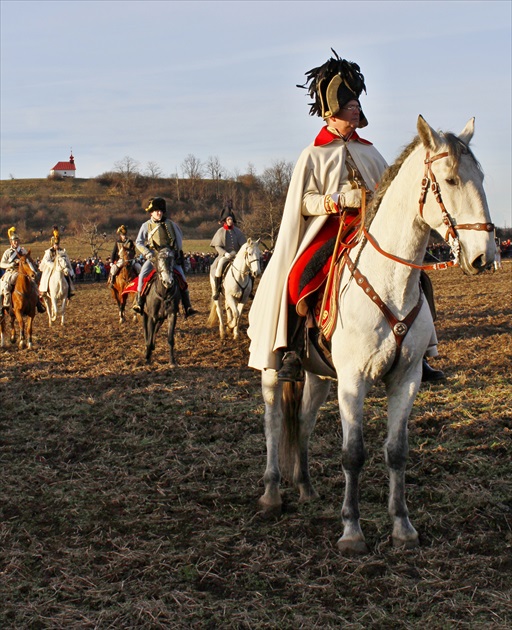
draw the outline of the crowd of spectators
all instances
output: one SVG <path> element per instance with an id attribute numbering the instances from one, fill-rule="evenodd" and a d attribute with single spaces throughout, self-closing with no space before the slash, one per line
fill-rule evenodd
<path id="1" fill-rule="evenodd" d="M 75 259 L 71 260 L 72 265 L 76 276 L 76 282 L 80 283 L 91 282 L 98 282 L 107 281 L 109 275 L 111 262 L 110 257 L 106 257 L 104 261 L 101 257 L 95 258 L 91 257 L 86 259 Z M 211 264 L 216 257 L 216 253 L 187 252 L 184 256 L 184 270 L 187 275 L 194 274 L 209 274 Z M 262 254 L 262 271 L 270 258 L 270 252 L 266 249 Z M 140 262 L 143 263 L 144 259 L 140 256 Z"/>

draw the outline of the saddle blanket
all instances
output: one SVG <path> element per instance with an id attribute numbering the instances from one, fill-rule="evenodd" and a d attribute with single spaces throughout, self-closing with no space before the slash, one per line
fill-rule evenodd
<path id="1" fill-rule="evenodd" d="M 141 294 L 144 295 L 149 289 L 151 281 L 156 273 L 156 270 L 153 269 L 143 280 L 143 286 Z M 138 284 L 138 276 L 126 286 L 121 295 L 132 293 L 136 293 Z M 187 290 L 188 286 L 181 273 L 174 268 L 173 272 L 181 290 Z"/>
<path id="2" fill-rule="evenodd" d="M 316 324 L 320 328 L 325 339 L 329 340 L 334 329 L 338 304 L 337 295 L 341 274 L 343 270 L 342 257 L 344 253 L 352 244 L 360 226 L 360 212 L 356 210 L 345 215 L 343 225 L 340 225 L 340 217 L 333 215 L 329 217 L 320 231 L 312 242 L 295 263 L 290 273 L 288 283 L 288 302 L 295 305 L 297 313 L 301 316 L 306 316 L 310 311 L 314 316 Z M 331 264 L 338 233 L 341 235 L 333 272 L 333 276 L 323 310 L 321 311 L 327 278 Z"/>

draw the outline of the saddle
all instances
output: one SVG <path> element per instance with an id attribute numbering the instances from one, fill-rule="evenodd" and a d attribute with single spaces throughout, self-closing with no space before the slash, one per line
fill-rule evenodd
<path id="1" fill-rule="evenodd" d="M 143 280 L 143 287 L 141 293 L 141 297 L 148 293 L 157 271 L 153 269 Z M 138 281 L 138 277 L 136 277 L 126 286 L 121 295 L 132 293 L 137 293 Z M 188 286 L 182 276 L 178 271 L 174 269 L 173 272 L 176 280 L 179 286 L 181 291 L 187 290 Z"/>

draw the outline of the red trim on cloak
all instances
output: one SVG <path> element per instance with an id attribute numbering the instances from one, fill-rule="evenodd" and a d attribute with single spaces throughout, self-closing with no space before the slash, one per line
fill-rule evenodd
<path id="1" fill-rule="evenodd" d="M 336 140 L 342 139 L 337 135 L 328 130 L 327 125 L 321 129 L 314 141 L 314 146 L 323 146 L 328 144 Z M 357 141 L 363 144 L 368 145 L 372 145 L 373 143 L 369 141 L 362 138 L 354 131 L 348 142 Z"/>

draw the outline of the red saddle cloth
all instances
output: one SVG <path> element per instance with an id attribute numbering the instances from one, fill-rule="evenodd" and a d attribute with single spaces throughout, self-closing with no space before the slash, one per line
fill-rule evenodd
<path id="1" fill-rule="evenodd" d="M 144 295 L 149 288 L 150 283 L 156 272 L 154 269 L 143 279 L 143 286 L 141 294 Z M 126 286 L 122 293 L 123 295 L 130 293 L 137 292 L 138 282 L 138 276 Z M 173 271 L 176 279 L 179 285 L 181 290 L 185 290 L 189 287 L 183 277 L 178 270 L 174 269 Z"/>
<path id="2" fill-rule="evenodd" d="M 309 310 L 314 314 L 316 322 L 325 338 L 329 340 L 334 328 L 337 309 L 337 293 L 342 270 L 343 270 L 342 255 L 351 245 L 360 226 L 360 212 L 356 210 L 341 217 L 337 215 L 330 216 L 312 242 L 295 263 L 289 275 L 288 284 L 288 299 L 290 304 L 294 304 L 299 315 L 306 316 Z M 322 313 L 321 310 L 327 277 L 330 269 L 336 240 L 341 229 L 341 236 L 329 291 Z M 343 225 L 339 224 L 342 219 Z"/>

